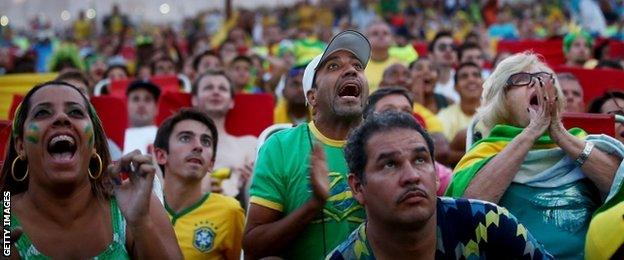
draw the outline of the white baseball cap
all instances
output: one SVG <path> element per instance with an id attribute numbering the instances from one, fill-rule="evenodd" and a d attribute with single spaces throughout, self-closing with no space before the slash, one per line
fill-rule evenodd
<path id="1" fill-rule="evenodd" d="M 345 30 L 334 36 L 325 49 L 323 53 L 312 59 L 305 69 L 302 81 L 304 94 L 307 102 L 307 93 L 312 87 L 314 83 L 315 75 L 319 65 L 323 63 L 330 55 L 339 50 L 346 50 L 354 54 L 359 61 L 360 61 L 365 69 L 370 58 L 371 50 L 371 45 L 367 38 L 362 34 L 353 30 Z"/>

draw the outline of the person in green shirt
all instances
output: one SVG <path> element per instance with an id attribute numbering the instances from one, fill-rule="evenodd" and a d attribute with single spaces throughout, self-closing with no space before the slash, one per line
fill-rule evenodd
<path id="1" fill-rule="evenodd" d="M 250 203 L 243 241 L 243 247 L 247 258 L 251 259 L 277 255 L 287 259 L 321 259 L 343 240 L 364 220 L 365 216 L 363 209 L 353 198 L 347 182 L 348 171 L 342 148 L 348 133 L 361 122 L 363 109 L 368 96 L 368 83 L 363 73 L 370 56 L 370 44 L 366 38 L 358 32 L 348 30 L 340 33 L 333 38 L 323 53 L 314 58 L 306 68 L 303 77 L 303 86 L 307 101 L 313 108 L 313 120 L 309 123 L 276 133 L 269 138 L 259 150 L 250 191 Z"/>

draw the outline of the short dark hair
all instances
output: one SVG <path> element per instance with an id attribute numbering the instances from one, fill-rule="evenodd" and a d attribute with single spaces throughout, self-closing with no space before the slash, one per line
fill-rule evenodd
<path id="1" fill-rule="evenodd" d="M 596 66 L 595 69 L 607 68 L 619 70 L 624 70 L 624 68 L 619 62 L 612 60 L 600 60 Z"/>
<path id="2" fill-rule="evenodd" d="M 368 99 L 364 108 L 363 118 L 365 119 L 370 116 L 374 112 L 375 108 L 377 102 L 383 98 L 390 95 L 402 95 L 408 100 L 411 105 L 413 105 L 414 101 L 412 94 L 407 90 L 401 87 L 387 87 L 385 88 L 380 88 L 371 94 Z"/>
<path id="3" fill-rule="evenodd" d="M 218 135 L 216 127 L 212 119 L 204 112 L 197 109 L 191 108 L 183 108 L 173 115 L 170 116 L 162 122 L 157 132 L 154 143 L 154 147 L 165 150 L 167 153 L 169 150 L 169 139 L 173 130 L 178 123 L 185 120 L 191 120 L 199 122 L 205 125 L 209 130 L 212 136 L 213 140 L 212 147 L 213 153 L 212 160 L 214 161 L 216 156 L 218 139 Z"/>
<path id="4" fill-rule="evenodd" d="M 382 77 L 382 82 L 394 71 L 390 70 L 393 69 L 396 67 L 400 66 L 404 67 L 409 71 L 410 69 L 402 64 L 400 63 L 395 63 L 388 66 L 383 70 Z M 381 86 L 381 83 L 380 84 Z"/>
<path id="5" fill-rule="evenodd" d="M 155 102 L 158 102 L 161 92 L 160 88 L 158 86 L 151 82 L 147 80 L 137 80 L 130 83 L 130 84 L 126 89 L 126 97 L 129 97 L 130 93 L 131 93 L 139 89 L 143 89 L 149 92 L 153 97 Z"/>
<path id="6" fill-rule="evenodd" d="M 369 116 L 363 123 L 350 134 L 344 149 L 345 158 L 349 167 L 349 171 L 355 175 L 360 180 L 365 182 L 364 170 L 368 159 L 365 148 L 368 141 L 372 136 L 378 133 L 398 129 L 407 129 L 414 130 L 421 134 L 425 140 L 432 160 L 434 160 L 434 145 L 432 140 L 428 133 L 423 129 L 413 116 L 406 113 L 393 111 L 388 111 L 382 113 Z"/>
<path id="7" fill-rule="evenodd" d="M 458 47 L 457 52 L 458 61 L 459 59 L 461 62 L 461 58 L 465 55 L 464 54 L 467 50 L 476 49 L 477 49 L 483 53 L 483 51 L 481 47 L 475 43 L 467 42 L 468 43 L 464 43 Z"/>
<path id="8" fill-rule="evenodd" d="M 253 61 L 252 61 L 251 57 L 244 55 L 237 55 L 239 56 L 235 56 L 230 63 L 230 67 L 231 66 L 235 63 L 239 61 L 243 61 L 249 63 L 249 65 L 253 65 Z"/>
<path id="9" fill-rule="evenodd" d="M 556 73 L 556 76 L 559 81 L 565 80 L 574 81 L 580 84 L 580 82 L 577 77 L 573 74 L 569 72 L 563 72 L 561 73 Z"/>
<path id="10" fill-rule="evenodd" d="M 232 98 L 234 98 L 235 93 L 234 88 L 232 85 L 232 83 L 231 79 L 227 76 L 223 70 L 208 70 L 207 72 L 202 74 L 197 77 L 194 83 L 192 86 L 191 92 L 192 96 L 196 96 L 198 94 L 199 88 L 199 84 L 203 78 L 213 76 L 213 77 L 217 76 L 221 76 L 225 78 L 228 82 L 230 89 L 230 93 Z"/>
<path id="11" fill-rule="evenodd" d="M 131 76 L 129 72 L 127 67 L 125 65 L 119 64 L 114 64 L 109 66 L 104 73 L 104 77 L 107 78 L 109 78 L 109 74 L 112 70 L 117 68 L 121 69 L 125 72 L 128 77 Z"/>
<path id="12" fill-rule="evenodd" d="M 174 68 L 176 71 L 178 70 L 176 62 L 170 57 L 165 55 L 154 60 L 150 63 L 150 68 L 153 74 L 156 70 L 156 65 L 158 62 L 165 61 L 170 62 L 172 63 Z"/>
<path id="13" fill-rule="evenodd" d="M 428 46 L 428 51 L 432 53 L 434 50 L 436 42 L 441 38 L 446 37 L 448 37 L 453 38 L 452 33 L 449 31 L 439 31 L 434 37 L 433 39 Z"/>
<path id="14" fill-rule="evenodd" d="M 605 102 L 609 101 L 608 100 L 617 98 L 620 99 L 624 99 L 624 92 L 618 91 L 607 91 L 603 93 L 603 95 L 592 100 L 588 108 L 588 112 L 591 113 L 602 113 L 601 109 Z"/>
<path id="15" fill-rule="evenodd" d="M 213 50 L 207 50 L 194 57 L 192 65 L 194 70 L 197 71 L 200 63 L 203 57 L 208 56 L 212 56 L 217 57 L 220 61 L 221 59 L 221 57 Z"/>
<path id="16" fill-rule="evenodd" d="M 454 76 L 454 81 L 456 85 L 458 81 L 458 75 L 460 70 L 467 67 L 472 67 L 477 68 L 481 73 L 482 68 L 478 65 L 476 63 L 470 62 L 466 62 L 462 63 L 456 68 Z"/>

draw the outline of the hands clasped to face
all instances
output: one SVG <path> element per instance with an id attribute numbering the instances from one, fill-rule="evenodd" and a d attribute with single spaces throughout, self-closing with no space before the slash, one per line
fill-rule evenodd
<path id="1" fill-rule="evenodd" d="M 515 121 L 521 125 L 526 125 L 526 128 L 531 131 L 535 139 L 547 132 L 549 133 L 555 142 L 556 142 L 565 130 L 562 123 L 561 116 L 561 106 L 559 106 L 559 94 L 555 84 L 555 79 L 552 73 L 542 71 L 534 73 L 522 72 L 511 75 L 507 82 L 507 88 L 509 88 L 509 93 L 508 100 L 516 105 L 512 105 L 513 111 L 510 113 L 516 115 Z M 518 94 L 521 87 L 524 87 L 524 94 Z M 529 114 L 528 116 L 520 115 L 523 113 Z"/>
<path id="2" fill-rule="evenodd" d="M 531 99 L 529 107 L 527 108 L 529 115 L 530 122 L 528 127 L 535 129 L 541 134 L 547 131 L 550 132 L 561 123 L 560 112 L 557 106 L 558 97 L 557 90 L 554 85 L 554 79 L 552 74 L 541 72 L 539 72 L 537 76 L 537 80 L 533 82 L 535 91 L 534 95 Z M 537 101 L 537 105 L 533 103 Z"/>

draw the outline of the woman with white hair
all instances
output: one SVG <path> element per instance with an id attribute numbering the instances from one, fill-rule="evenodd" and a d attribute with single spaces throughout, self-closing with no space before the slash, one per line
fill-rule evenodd
<path id="1" fill-rule="evenodd" d="M 623 200 L 624 192 L 620 192 L 624 170 L 622 159 L 624 155 L 624 145 L 611 137 L 588 135 L 579 128 L 565 129 L 562 123 L 561 116 L 565 103 L 559 82 L 555 81 L 554 72 L 534 54 L 525 52 L 513 55 L 502 61 L 484 83 L 481 106 L 477 114 L 489 134 L 483 139 L 473 145 L 469 151 L 456 166 L 453 177 L 446 194 L 452 196 L 486 200 L 508 208 L 556 259 L 582 258 L 587 228 L 593 214 Z M 518 235 L 525 235 L 527 230 L 518 230 Z"/>

